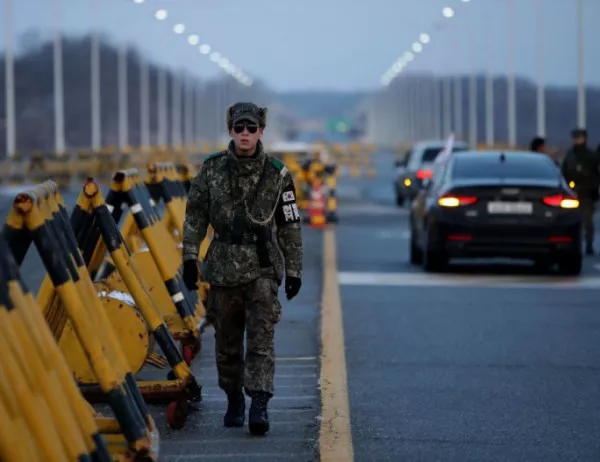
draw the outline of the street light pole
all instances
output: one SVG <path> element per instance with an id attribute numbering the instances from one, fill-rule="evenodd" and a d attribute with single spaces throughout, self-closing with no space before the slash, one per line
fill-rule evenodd
<path id="1" fill-rule="evenodd" d="M 62 52 L 62 42 L 60 22 L 60 0 L 54 0 L 53 5 L 54 33 L 53 60 L 54 96 L 54 114 L 55 136 L 55 152 L 57 156 L 61 156 L 65 154 L 65 138 L 64 115 L 64 98 L 63 75 Z"/>
<path id="2" fill-rule="evenodd" d="M 140 55 L 140 143 L 143 148 L 148 148 L 150 144 L 150 96 L 149 65 L 148 60 L 142 55 Z"/>
<path id="3" fill-rule="evenodd" d="M 195 127 L 195 137 L 197 149 L 199 149 L 202 141 L 202 130 L 201 132 L 202 124 L 201 116 L 202 100 L 202 89 L 199 82 L 195 82 L 194 88 L 195 94 L 195 111 L 194 109 L 195 121 L 194 125 Z"/>
<path id="4" fill-rule="evenodd" d="M 158 105 L 158 144 L 161 148 L 165 148 L 168 144 L 167 134 L 168 132 L 168 88 L 167 76 L 165 68 L 161 67 L 158 72 L 158 89 L 157 93 Z"/>
<path id="5" fill-rule="evenodd" d="M 443 95 L 443 137 L 448 137 L 453 128 L 452 125 L 452 96 L 451 89 L 452 80 L 450 76 L 444 76 L 442 85 Z"/>
<path id="6" fill-rule="evenodd" d="M 440 138 L 440 139 L 444 137 L 443 127 L 442 122 L 442 94 L 441 96 L 442 79 L 434 75 L 432 79 L 433 95 L 434 128 L 435 132 L 434 136 Z"/>
<path id="7" fill-rule="evenodd" d="M 584 30 L 583 17 L 584 9 L 583 0 L 578 0 L 577 5 L 577 25 L 578 47 L 578 105 L 577 103 L 578 111 L 578 115 L 577 119 L 578 127 L 582 128 L 586 128 L 586 100 L 584 74 Z"/>
<path id="8" fill-rule="evenodd" d="M 508 34 L 508 73 L 507 77 L 508 105 L 507 109 L 508 137 L 508 145 L 513 148 L 517 145 L 516 104 L 516 92 L 515 69 L 515 36 L 514 32 Z M 507 30 L 510 30 L 510 25 L 514 23 L 515 11 L 514 12 L 515 5 L 514 0 L 508 0 L 507 9 Z"/>
<path id="9" fill-rule="evenodd" d="M 463 129 L 463 95 L 462 88 L 463 84 L 462 77 L 459 75 L 454 77 L 454 125 L 453 130 L 457 139 L 458 137 L 462 138 L 464 136 Z"/>
<path id="10" fill-rule="evenodd" d="M 6 93 L 5 100 L 6 122 L 6 154 L 7 158 L 12 158 L 16 153 L 16 121 L 15 98 L 14 73 L 13 44 L 13 29 L 12 25 L 13 19 L 12 0 L 5 0 L 5 89 Z"/>
<path id="11" fill-rule="evenodd" d="M 172 125 L 171 129 L 172 137 L 172 144 L 175 149 L 177 149 L 182 145 L 181 126 L 182 111 L 181 106 L 182 102 L 181 97 L 181 76 L 176 71 L 173 73 L 172 88 Z"/>
<path id="12" fill-rule="evenodd" d="M 129 143 L 128 136 L 128 93 L 127 70 L 127 47 L 124 41 L 119 48 L 118 53 L 118 90 L 119 136 L 118 135 L 120 153 L 123 154 L 127 148 Z"/>
<path id="13" fill-rule="evenodd" d="M 91 42 L 91 112 L 92 149 L 94 152 L 98 152 L 101 148 L 101 119 L 100 70 L 99 41 L 98 32 L 94 31 L 92 35 Z"/>
<path id="14" fill-rule="evenodd" d="M 543 137 L 547 136 L 546 135 L 545 95 L 544 72 L 544 63 L 543 56 L 544 52 L 543 47 L 543 9 L 542 0 L 536 0 L 537 34 L 536 46 L 537 64 L 537 128 L 538 136 Z"/>
<path id="15" fill-rule="evenodd" d="M 486 121 L 486 143 L 488 147 L 492 147 L 494 144 L 494 109 L 493 80 L 493 76 L 491 70 L 489 66 L 486 72 L 485 85 L 485 99 Z"/>

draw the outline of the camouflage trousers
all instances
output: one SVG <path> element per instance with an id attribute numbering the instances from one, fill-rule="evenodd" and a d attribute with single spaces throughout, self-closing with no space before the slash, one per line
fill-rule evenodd
<path id="1" fill-rule="evenodd" d="M 211 286 L 207 303 L 207 318 L 215 330 L 215 350 L 220 388 L 229 393 L 244 387 L 247 395 L 256 390 L 274 394 L 275 355 L 274 350 L 274 329 L 281 316 L 281 307 L 278 297 L 279 282 L 272 278 L 261 277 L 248 284 L 234 287 L 225 287 Z M 246 333 L 246 350 L 244 356 L 244 333 Z"/>
<path id="2" fill-rule="evenodd" d="M 596 201 L 590 198 L 584 197 L 580 197 L 580 207 L 582 218 L 586 244 L 592 245 L 594 240 L 594 225 L 593 221 L 596 203 Z"/>

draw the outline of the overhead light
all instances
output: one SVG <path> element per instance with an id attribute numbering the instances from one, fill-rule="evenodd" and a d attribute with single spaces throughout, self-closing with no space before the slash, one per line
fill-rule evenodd
<path id="1" fill-rule="evenodd" d="M 163 9 L 159 9 L 155 14 L 156 19 L 161 20 L 163 20 L 167 18 L 168 14 L 167 10 Z"/>
<path id="2" fill-rule="evenodd" d="M 190 35 L 188 38 L 188 42 L 189 44 L 194 46 L 199 44 L 200 40 L 198 35 Z"/>
<path id="3" fill-rule="evenodd" d="M 416 42 L 412 44 L 412 49 L 415 53 L 419 53 L 421 52 L 423 48 L 421 44 L 417 42 Z"/>
<path id="4" fill-rule="evenodd" d="M 211 61 L 215 62 L 219 62 L 221 58 L 221 57 L 220 53 L 216 52 L 212 52 L 210 56 Z"/>
<path id="5" fill-rule="evenodd" d="M 205 55 L 209 54 L 211 51 L 211 47 L 207 44 L 202 44 L 199 48 L 200 53 L 204 54 Z"/>
<path id="6" fill-rule="evenodd" d="M 454 11 L 453 9 L 449 7 L 445 7 L 444 9 L 443 7 L 442 13 L 446 18 L 450 18 L 454 16 Z"/>
<path id="7" fill-rule="evenodd" d="M 185 25 L 183 24 L 176 24 L 173 29 L 175 33 L 180 34 L 182 34 L 185 30 Z"/>
<path id="8" fill-rule="evenodd" d="M 420 33 L 419 39 L 421 43 L 426 44 L 430 42 L 430 36 L 427 34 L 426 33 L 422 33 L 421 35 Z"/>

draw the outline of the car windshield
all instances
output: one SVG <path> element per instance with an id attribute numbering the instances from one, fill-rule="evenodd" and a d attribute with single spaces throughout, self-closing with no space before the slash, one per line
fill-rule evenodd
<path id="1" fill-rule="evenodd" d="M 499 156 L 479 155 L 456 156 L 452 171 L 452 177 L 458 179 L 467 179 L 497 177 L 521 179 L 556 179 L 559 173 L 557 167 L 548 159 L 540 155 L 528 156 L 517 155 L 513 156 L 509 154 L 505 157 L 505 162 L 501 162 Z"/>
<path id="2" fill-rule="evenodd" d="M 433 163 L 438 155 L 443 149 L 443 146 L 438 148 L 428 148 L 424 150 L 422 157 L 422 163 Z M 451 152 L 457 152 L 466 151 L 466 148 L 462 147 L 454 147 Z"/>

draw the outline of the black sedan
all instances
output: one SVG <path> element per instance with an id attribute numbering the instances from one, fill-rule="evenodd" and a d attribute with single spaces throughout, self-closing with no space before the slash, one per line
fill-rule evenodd
<path id="1" fill-rule="evenodd" d="M 578 199 L 564 179 L 557 165 L 548 157 L 542 154 L 516 151 L 467 151 L 454 154 L 435 166 L 432 179 L 413 204 L 411 212 L 411 264 L 423 264 L 426 271 L 442 270 L 451 258 L 503 257 L 533 259 L 536 263 L 550 266 L 556 262 L 562 274 L 578 275 L 582 268 L 581 225 Z"/>

